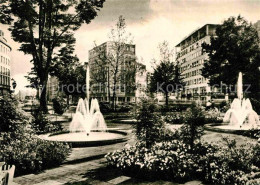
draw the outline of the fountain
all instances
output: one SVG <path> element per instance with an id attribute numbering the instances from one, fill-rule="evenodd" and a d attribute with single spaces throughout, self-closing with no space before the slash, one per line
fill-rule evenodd
<path id="1" fill-rule="evenodd" d="M 97 146 L 111 144 L 126 141 L 126 137 L 127 133 L 122 131 L 117 130 L 116 128 L 112 128 L 108 129 L 103 116 L 100 110 L 98 102 L 95 98 L 91 100 L 91 104 L 89 107 L 89 67 L 87 63 L 86 65 L 87 69 L 86 73 L 86 77 L 87 95 L 85 99 L 80 98 L 77 105 L 76 111 L 71 122 L 69 126 L 69 131 L 49 134 L 45 135 L 41 135 L 40 138 L 47 140 L 63 142 L 71 143 L 72 147 L 93 146 Z"/>
<path id="2" fill-rule="evenodd" d="M 243 91 L 242 74 L 240 71 L 237 84 L 237 94 L 238 98 L 235 98 L 232 103 L 231 106 L 231 107 L 226 113 L 223 119 L 224 124 L 225 123 L 229 123 L 230 126 L 235 128 L 239 127 L 240 128 L 244 127 L 248 128 L 253 127 L 259 125 L 259 117 L 255 111 L 253 109 L 250 101 L 247 97 L 247 99 L 243 98 Z"/>
<path id="3" fill-rule="evenodd" d="M 237 130 L 239 132 L 237 133 L 242 133 L 246 131 L 246 130 L 255 129 L 259 129 L 260 124 L 258 115 L 253 109 L 250 100 L 247 98 L 243 98 L 243 88 L 242 77 L 242 73 L 240 72 L 238 77 L 237 86 L 237 98 L 234 99 L 229 110 L 225 113 L 222 124 L 217 126 L 208 126 L 209 129 L 217 131 L 218 130 L 235 133 Z"/>
<path id="4" fill-rule="evenodd" d="M 79 99 L 75 114 L 71 123 L 70 122 L 69 130 L 71 133 L 76 132 L 86 132 L 87 135 L 89 135 L 91 131 L 106 131 L 107 127 L 104 119 L 103 116 L 100 111 L 99 106 L 97 99 L 92 99 L 91 103 L 91 107 L 89 109 L 89 104 L 87 99 L 83 100 L 82 98 L 80 99 Z"/>

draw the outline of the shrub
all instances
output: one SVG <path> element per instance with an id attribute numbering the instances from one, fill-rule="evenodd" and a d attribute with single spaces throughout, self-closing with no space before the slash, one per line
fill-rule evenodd
<path id="1" fill-rule="evenodd" d="M 33 129 L 35 130 L 37 134 L 42 134 L 46 133 L 53 132 L 61 131 L 62 129 L 60 123 L 55 122 L 51 122 L 47 117 L 45 113 L 38 108 L 33 113 L 33 119 L 31 124 Z"/>
<path id="2" fill-rule="evenodd" d="M 0 109 L 0 113 L 1 124 L 5 125 L 1 131 L 0 146 L 0 161 L 4 161 L 10 164 L 14 164 L 16 167 L 16 175 L 40 171 L 41 170 L 48 167 L 60 164 L 68 155 L 70 151 L 70 148 L 68 144 L 58 143 L 59 142 L 45 141 L 40 139 L 35 135 L 35 131 L 32 128 L 33 124 L 30 124 L 31 118 L 25 115 L 17 106 L 16 100 L 8 97 L 3 99 L 1 103 Z M 9 127 L 5 126 L 10 123 Z"/>
<path id="3" fill-rule="evenodd" d="M 166 123 L 173 124 L 182 124 L 184 121 L 184 114 L 185 116 L 184 112 L 171 112 L 173 113 L 169 113 L 164 116 L 164 120 Z"/>
<path id="4" fill-rule="evenodd" d="M 147 101 L 144 100 L 141 104 L 137 111 L 137 116 L 136 133 L 138 140 L 145 143 L 146 147 L 151 147 L 153 143 L 157 141 L 161 141 L 164 137 L 164 135 L 165 127 L 160 115 L 158 115 L 155 111 L 155 106 Z"/>
<path id="5" fill-rule="evenodd" d="M 54 112 L 61 115 L 65 112 L 66 108 L 66 102 L 62 97 L 58 96 L 52 100 L 53 104 L 53 106 Z"/>
<path id="6" fill-rule="evenodd" d="M 203 158 L 205 169 L 204 167 L 205 173 L 205 180 L 211 183 L 218 184 L 253 184 L 253 182 L 257 182 L 257 180 L 260 176 L 259 155 L 260 150 L 259 145 L 243 145 L 237 148 L 235 140 L 229 140 L 228 138 L 224 138 L 227 144 L 225 148 L 221 147 L 216 147 L 214 151 L 209 149 L 207 153 Z"/>
<path id="7" fill-rule="evenodd" d="M 203 133 L 203 127 L 206 122 L 206 120 L 204 114 L 205 114 L 203 109 L 194 103 L 193 103 L 189 109 L 187 111 L 184 116 L 184 124 L 181 128 L 180 137 L 183 141 L 185 143 L 189 144 L 189 145 L 192 151 L 193 149 L 193 147 L 196 140 L 200 140 L 201 137 Z"/>
<path id="8" fill-rule="evenodd" d="M 221 123 L 223 122 L 223 118 L 222 118 L 220 113 L 218 109 L 216 108 L 212 108 L 214 109 L 210 109 L 206 111 L 205 110 L 205 115 L 206 123 Z"/>
<path id="9" fill-rule="evenodd" d="M 45 141 L 37 138 L 29 128 L 25 128 L 11 133 L 3 133 L 3 139 L 0 146 L 0 159 L 10 164 L 14 164 L 16 167 L 16 175 L 24 174 L 28 173 L 37 172 L 42 170 L 48 167 L 52 167 L 59 164 L 66 159 L 70 151 L 70 148 L 68 144 L 61 143 L 49 141 Z"/>
<path id="10" fill-rule="evenodd" d="M 69 145 L 64 143 L 57 142 L 51 141 L 42 140 L 38 140 L 38 144 L 37 153 L 40 157 L 42 162 L 42 165 L 43 169 L 56 166 L 62 163 L 67 157 L 70 153 L 71 150 Z"/>
<path id="11" fill-rule="evenodd" d="M 226 111 L 227 113 L 228 109 L 230 109 L 230 103 L 226 101 L 222 101 L 219 105 L 220 106 L 218 106 L 220 111 L 225 113 Z"/>
<path id="12" fill-rule="evenodd" d="M 260 112 L 260 101 L 254 98 L 251 98 L 250 100 L 252 104 L 253 110 L 255 110 L 259 116 Z"/>
<path id="13" fill-rule="evenodd" d="M 0 132 L 9 132 L 17 130 L 18 128 L 27 124 L 30 118 L 25 116 L 25 112 L 18 108 L 18 102 L 16 99 L 9 96 L 4 96 L 0 101 Z"/>

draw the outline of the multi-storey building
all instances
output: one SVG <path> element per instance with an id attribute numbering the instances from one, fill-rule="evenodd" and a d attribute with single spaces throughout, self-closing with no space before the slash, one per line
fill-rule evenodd
<path id="1" fill-rule="evenodd" d="M 0 96 L 2 96 L 10 92 L 10 79 L 11 61 L 11 52 L 12 48 L 8 45 L 7 41 L 4 37 L 4 32 L 0 30 Z"/>
<path id="2" fill-rule="evenodd" d="M 47 98 L 49 102 L 50 100 L 50 102 L 55 98 L 56 98 L 59 91 L 59 82 L 58 78 L 54 76 L 50 76 L 47 83 Z"/>
<path id="3" fill-rule="evenodd" d="M 205 100 L 209 99 L 214 92 L 219 95 L 221 93 L 217 93 L 217 89 L 212 89 L 208 84 L 208 80 L 201 75 L 201 71 L 203 67 L 204 62 L 208 59 L 207 53 L 204 53 L 201 46 L 204 42 L 208 44 L 210 43 L 210 37 L 215 35 L 217 25 L 213 24 L 207 24 L 202 27 L 196 30 L 186 37 L 180 43 L 176 45 L 176 59 L 180 66 L 180 70 L 184 80 L 185 84 L 185 88 L 183 89 L 181 97 L 186 99 L 199 100 Z M 225 97 L 220 97 L 223 98 Z"/>
<path id="4" fill-rule="evenodd" d="M 125 44 L 121 47 L 120 56 L 116 56 L 116 42 L 109 41 L 97 46 L 89 51 L 90 82 L 91 88 L 90 92 L 91 96 L 96 98 L 102 101 L 106 101 L 112 100 L 113 92 L 115 68 L 117 67 L 118 72 L 116 72 L 117 83 L 116 84 L 116 102 L 134 102 L 135 98 L 136 68 L 136 62 L 135 45 L 129 44 Z M 120 61 L 115 61 L 118 59 Z"/>

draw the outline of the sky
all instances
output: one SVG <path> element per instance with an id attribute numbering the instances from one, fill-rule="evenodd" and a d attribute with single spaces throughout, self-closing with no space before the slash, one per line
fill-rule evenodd
<path id="1" fill-rule="evenodd" d="M 136 53 L 138 58 L 143 60 L 149 71 L 151 68 L 151 60 L 158 57 L 159 53 L 158 48 L 159 43 L 167 40 L 172 49 L 185 37 L 195 30 L 206 24 L 220 24 L 226 19 L 231 16 L 238 16 L 239 14 L 244 17 L 250 22 L 254 23 L 260 20 L 260 0 L 174 0 L 106 0 L 102 9 L 98 12 L 98 16 L 89 24 L 82 25 L 80 29 L 75 32 L 76 43 L 75 48 L 75 52 L 82 63 L 88 60 L 88 50 L 92 49 L 94 45 L 94 41 L 99 45 L 108 40 L 108 36 L 111 29 L 116 23 L 120 15 L 125 16 L 127 27 L 127 31 L 133 35 L 133 42 L 136 46 Z M 0 29 L 5 32 L 5 36 L 12 48 L 12 58 L 11 75 L 17 82 L 17 91 L 24 88 L 28 83 L 24 77 L 30 70 L 32 66 L 30 62 L 31 57 L 19 52 L 19 44 L 13 41 L 8 30 L 8 26 L 4 25 L 0 25 Z"/>

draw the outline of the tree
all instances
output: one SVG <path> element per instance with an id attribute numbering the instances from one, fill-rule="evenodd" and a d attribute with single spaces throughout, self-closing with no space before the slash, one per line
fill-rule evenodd
<path id="1" fill-rule="evenodd" d="M 250 84 L 251 86 L 249 90 L 254 93 L 251 93 L 252 96 L 255 92 L 259 92 L 259 83 L 260 75 L 258 67 L 260 66 L 259 53 L 260 55 L 259 44 L 259 38 L 257 32 L 257 30 L 242 17 L 238 16 L 237 18 L 231 17 L 226 20 L 220 25 L 216 29 L 216 36 L 211 36 L 211 44 L 202 44 L 203 51 L 208 52 L 209 59 L 205 62 L 204 67 L 202 71 L 202 75 L 209 80 L 210 85 L 219 84 L 222 82 L 228 86 L 228 90 L 230 91 L 230 85 L 235 85 L 237 80 L 238 74 L 240 71 L 244 74 L 243 78 L 244 84 Z"/>
<path id="2" fill-rule="evenodd" d="M 78 29 L 84 23 L 89 23 L 97 16 L 97 12 L 103 7 L 104 0 L 59 0 L 1 0 L 5 3 L 1 3 L 0 12 L 1 22 L 10 24 L 13 18 L 13 24 L 9 27 L 14 41 L 21 43 L 20 50 L 27 54 L 31 55 L 33 59 L 34 68 L 40 81 L 40 85 L 43 87 L 40 99 L 41 110 L 47 111 L 46 92 L 46 86 L 50 69 L 53 62 L 53 56 L 58 48 L 66 47 L 66 45 L 75 42 L 73 35 L 74 31 Z"/>
<path id="3" fill-rule="evenodd" d="M 39 88 L 40 90 L 39 77 L 38 79 L 37 74 L 34 68 L 33 66 L 30 72 L 28 72 L 28 75 L 24 77 L 29 81 L 30 84 L 25 87 L 30 88 L 32 88 L 37 90 L 36 98 L 39 99 Z"/>
<path id="4" fill-rule="evenodd" d="M 168 105 L 169 93 L 176 92 L 180 90 L 184 87 L 184 83 L 182 82 L 182 78 L 180 72 L 178 63 L 174 63 L 173 60 L 173 53 L 169 48 L 168 42 L 165 41 L 159 45 L 160 53 L 160 63 L 154 67 L 154 71 L 151 75 L 150 87 L 150 91 L 158 93 L 159 92 L 163 93 L 165 95 L 166 105 L 167 107 Z"/>
<path id="5" fill-rule="evenodd" d="M 126 82 L 126 73 L 130 74 L 129 73 L 130 68 L 127 68 L 127 66 L 136 66 L 136 58 L 130 56 L 133 56 L 130 49 L 132 44 L 131 34 L 126 33 L 126 24 L 124 16 L 120 16 L 116 24 L 115 28 L 112 28 L 110 33 L 109 40 L 110 40 L 109 45 L 109 49 L 107 50 L 101 47 L 95 46 L 94 49 L 98 55 L 98 59 L 96 61 L 101 68 L 102 74 L 108 78 L 102 78 L 97 81 L 103 83 L 107 83 L 109 95 L 110 98 L 110 89 L 112 89 L 112 105 L 115 110 L 116 106 L 116 99 L 117 89 L 122 89 L 122 85 Z"/>
<path id="6" fill-rule="evenodd" d="M 85 95 L 86 71 L 83 65 L 81 65 L 77 56 L 72 53 L 74 53 L 74 49 L 73 45 L 67 45 L 67 47 L 64 47 L 60 49 L 58 54 L 53 57 L 54 62 L 52 66 L 51 65 L 50 73 L 51 75 L 57 77 L 59 81 L 59 90 L 64 93 L 67 97 L 67 105 L 69 105 L 69 96 L 72 95 L 72 96 L 79 95 Z"/>

